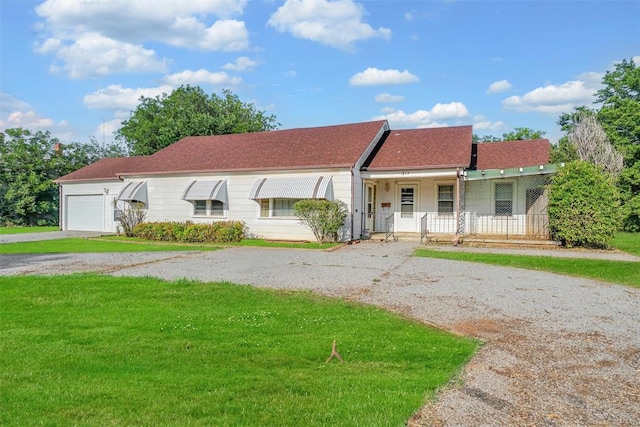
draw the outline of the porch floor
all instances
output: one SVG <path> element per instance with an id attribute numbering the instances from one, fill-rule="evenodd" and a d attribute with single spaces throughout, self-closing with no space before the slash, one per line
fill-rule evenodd
<path id="1" fill-rule="evenodd" d="M 550 240 L 545 240 L 529 238 L 525 236 L 518 236 L 518 238 L 506 238 L 502 236 L 493 236 L 467 235 L 462 237 L 462 244 L 467 246 L 500 245 L 526 246 L 543 247 L 557 247 L 560 243 Z M 424 239 L 423 243 L 452 244 L 455 234 L 439 233 L 437 234 L 429 234 L 427 239 Z M 396 232 L 390 239 L 391 242 L 394 237 L 396 241 L 413 242 L 420 242 L 421 238 L 421 233 L 401 232 Z M 386 232 L 373 232 L 369 240 L 378 242 L 386 239 Z"/>

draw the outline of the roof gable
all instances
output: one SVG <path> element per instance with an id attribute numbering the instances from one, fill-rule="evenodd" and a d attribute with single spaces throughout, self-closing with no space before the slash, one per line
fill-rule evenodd
<path id="1" fill-rule="evenodd" d="M 471 159 L 472 137 L 472 126 L 460 126 L 456 127 L 429 128 L 404 130 L 392 130 L 369 165 L 367 170 L 428 169 L 458 167 L 469 167 Z"/>
<path id="2" fill-rule="evenodd" d="M 502 169 L 543 165 L 549 163 L 551 145 L 547 139 L 541 139 L 537 140 L 525 140 L 477 143 L 477 170 L 490 169 Z"/>

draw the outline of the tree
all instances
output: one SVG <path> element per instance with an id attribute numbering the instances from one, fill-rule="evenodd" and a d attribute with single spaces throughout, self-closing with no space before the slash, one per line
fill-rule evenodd
<path id="1" fill-rule="evenodd" d="M 617 189 L 611 178 L 593 164 L 579 160 L 570 163 L 561 168 L 553 178 L 550 187 L 549 202 L 548 206 L 550 227 L 553 238 L 561 242 L 566 246 L 607 247 L 614 236 L 619 226 L 620 217 L 619 210 L 619 197 Z"/>
<path id="2" fill-rule="evenodd" d="M 320 199 L 306 199 L 294 203 L 294 211 L 300 222 L 311 229 L 318 242 L 322 243 L 338 240 L 339 231 L 344 225 L 347 215 L 347 208 L 345 203 L 341 201 L 331 201 Z"/>
<path id="3" fill-rule="evenodd" d="M 546 132 L 525 127 L 515 127 L 513 131 L 505 133 L 503 133 L 502 138 L 503 141 L 524 140 L 531 140 L 542 139 L 546 133 Z"/>
<path id="4" fill-rule="evenodd" d="M 627 231 L 640 231 L 640 67 L 631 59 L 615 64 L 613 71 L 607 71 L 602 81 L 604 87 L 596 93 L 598 103 L 602 103 L 602 107 L 598 112 L 598 118 L 613 145 L 624 155 L 624 167 L 618 183 L 622 199 L 622 207 L 624 215 L 623 228 Z"/>
<path id="5" fill-rule="evenodd" d="M 521 140 L 531 140 L 542 139 L 546 133 L 546 132 L 525 127 L 515 127 L 513 131 L 503 133 L 501 137 L 499 137 L 492 135 L 488 135 L 480 136 L 476 134 L 473 134 L 473 143 L 494 142 L 508 141 Z"/>
<path id="6" fill-rule="evenodd" d="M 132 155 L 149 155 L 187 136 L 215 135 L 273 130 L 279 125 L 274 116 L 257 110 L 253 104 L 241 102 L 237 95 L 228 90 L 223 90 L 222 96 L 208 95 L 199 87 L 182 86 L 168 95 L 164 93 L 154 98 L 141 96 L 139 105 L 116 133 L 116 139 L 128 147 Z"/>
<path id="7" fill-rule="evenodd" d="M 612 179 L 616 180 L 620 174 L 623 168 L 623 157 L 612 145 L 609 141 L 607 135 L 594 114 L 583 114 L 578 117 L 575 125 L 568 135 L 568 141 L 574 149 L 577 156 L 580 160 L 589 162 L 599 167 L 605 172 L 610 175 Z"/>
<path id="8" fill-rule="evenodd" d="M 53 180 L 110 154 L 123 154 L 122 150 L 114 145 L 100 145 L 94 140 L 87 144 L 73 143 L 63 145 L 47 131 L 32 132 L 21 128 L 13 128 L 1 133 L 0 141 L 0 223 L 22 225 L 52 225 L 58 223 L 58 214 L 59 196 L 57 187 Z"/>

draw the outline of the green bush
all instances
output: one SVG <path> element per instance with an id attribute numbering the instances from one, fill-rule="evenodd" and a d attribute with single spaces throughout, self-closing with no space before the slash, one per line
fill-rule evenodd
<path id="1" fill-rule="evenodd" d="M 245 238 L 247 229 L 245 223 L 241 221 L 222 221 L 204 224 L 197 224 L 190 221 L 185 222 L 154 222 L 139 224 L 134 229 L 134 236 L 143 239 L 161 241 L 184 242 L 209 243 L 223 243 L 238 242 Z"/>
<path id="2" fill-rule="evenodd" d="M 553 177 L 550 185 L 549 208 L 549 218 L 552 237 L 567 247 L 580 246 L 601 248 L 609 245 L 620 225 L 619 198 L 616 187 L 612 180 L 594 165 L 583 161 L 575 161 L 568 164 Z"/>
<path id="3" fill-rule="evenodd" d="M 333 242 L 338 240 L 338 232 L 344 226 L 347 215 L 347 207 L 345 203 L 341 201 L 330 201 L 322 199 L 309 199 L 299 201 L 294 204 L 294 211 L 300 222 L 310 228 L 314 234 L 318 242 L 322 243 L 329 242 Z"/>

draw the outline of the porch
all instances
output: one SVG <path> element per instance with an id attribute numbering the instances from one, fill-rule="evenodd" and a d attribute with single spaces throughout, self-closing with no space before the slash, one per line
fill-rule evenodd
<path id="1" fill-rule="evenodd" d="M 548 181 L 547 174 L 509 176 L 505 178 L 482 178 L 466 181 L 465 176 L 452 171 L 432 171 L 428 174 L 392 175 L 371 174 L 364 182 L 363 190 L 362 237 L 375 236 L 379 233 L 385 233 L 384 240 L 409 239 L 419 236 L 419 240 L 435 240 L 451 242 L 454 235 L 464 236 L 468 239 L 487 240 L 527 240 L 550 241 L 550 235 L 545 187 Z"/>
<path id="2" fill-rule="evenodd" d="M 395 223 L 397 214 L 393 212 L 385 217 L 380 216 L 375 221 L 367 220 L 369 214 L 365 214 L 365 223 L 378 225 L 373 231 L 366 229 L 363 234 L 363 238 L 378 238 L 382 240 L 411 240 L 415 238 L 422 241 L 444 241 L 451 242 L 456 234 L 478 241 L 504 240 L 514 242 L 515 240 L 538 241 L 551 241 L 547 213 L 530 213 L 519 215 L 483 215 L 476 212 L 466 212 L 462 213 L 459 221 L 457 213 L 443 215 L 436 212 L 426 212 L 421 216 L 419 231 L 405 231 L 399 230 Z"/>

